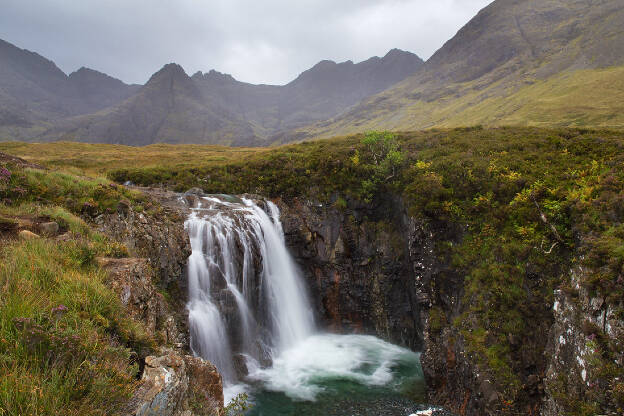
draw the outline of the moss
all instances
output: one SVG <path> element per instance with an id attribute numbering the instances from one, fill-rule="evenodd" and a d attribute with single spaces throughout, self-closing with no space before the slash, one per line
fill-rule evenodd
<path id="1" fill-rule="evenodd" d="M 334 203 L 334 207 L 341 211 L 345 211 L 347 208 L 347 200 L 342 197 L 338 197 Z"/>
<path id="2" fill-rule="evenodd" d="M 446 318 L 446 316 L 443 311 L 440 307 L 432 307 L 429 311 L 429 320 L 430 330 L 433 334 L 437 334 L 441 332 L 443 328 L 447 327 L 448 325 Z"/>

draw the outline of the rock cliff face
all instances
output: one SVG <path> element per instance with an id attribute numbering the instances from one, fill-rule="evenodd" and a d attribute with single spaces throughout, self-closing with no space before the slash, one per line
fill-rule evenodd
<path id="1" fill-rule="evenodd" d="M 161 285 L 166 286 L 179 280 L 186 264 L 186 260 L 191 252 L 189 239 L 183 227 L 184 217 L 178 212 L 170 208 L 166 209 L 158 215 L 151 215 L 147 213 L 134 211 L 128 204 L 120 203 L 117 212 L 97 215 L 93 220 L 99 230 L 125 245 L 132 256 L 148 258 L 150 264 L 158 273 Z"/>
<path id="2" fill-rule="evenodd" d="M 591 364 L 599 350 L 593 340 L 600 331 L 590 329 L 598 326 L 611 340 L 622 336 L 624 327 L 614 312 L 615 308 L 591 296 L 579 287 L 577 274 L 590 272 L 580 269 L 569 272 L 574 294 L 556 291 L 554 306 L 551 298 L 531 299 L 531 309 L 534 336 L 518 340 L 510 333 L 511 358 L 519 369 L 517 374 L 522 383 L 515 403 L 508 402 L 496 381 L 468 349 L 460 329 L 452 323 L 470 306 L 463 303 L 464 274 L 453 268 L 451 258 L 440 249 L 440 241 L 450 245 L 460 243 L 465 232 L 458 224 L 423 222 L 409 217 L 400 199 L 390 197 L 376 206 L 350 201 L 344 204 L 323 205 L 313 201 L 279 201 L 287 241 L 305 276 L 321 319 L 333 330 L 370 333 L 422 352 L 422 364 L 431 403 L 444 406 L 460 415 L 491 415 L 498 414 L 557 415 L 574 405 L 570 400 L 595 388 L 614 388 L 592 385 L 592 372 L 601 371 Z M 534 293 L 548 278 L 547 273 L 527 267 L 526 290 Z M 616 355 L 621 367 L 623 358 L 621 352 Z"/>
<path id="3" fill-rule="evenodd" d="M 445 335 L 431 330 L 430 307 L 439 305 L 453 317 L 460 313 L 459 299 L 462 293 L 462 275 L 450 267 L 450 260 L 436 253 L 436 241 L 459 241 L 462 236 L 461 228 L 444 224 L 427 224 L 408 216 L 400 198 L 390 197 L 379 205 L 373 206 L 351 201 L 341 208 L 308 201 L 281 202 L 282 221 L 287 241 L 305 276 L 321 319 L 332 329 L 338 332 L 349 331 L 372 334 L 422 352 L 422 364 L 429 388 L 429 399 L 435 404 L 443 405 L 462 414 L 478 414 L 485 407 L 481 399 L 486 396 L 493 399 L 496 392 L 485 384 L 477 384 L 475 367 L 462 350 L 462 345 L 450 341 L 459 335 L 447 328 Z"/>
<path id="4" fill-rule="evenodd" d="M 422 348 L 421 302 L 427 303 L 428 299 L 415 275 L 414 265 L 419 262 L 412 256 L 420 254 L 410 252 L 410 230 L 417 234 L 419 225 L 407 217 L 401 208 L 400 200 L 387 202 L 387 212 L 383 209 L 375 211 L 356 205 L 350 208 L 340 209 L 308 201 L 296 201 L 288 205 L 281 203 L 282 221 L 286 239 L 308 282 L 320 318 L 329 328 L 338 332 L 351 332 L 376 334 L 394 342 L 416 349 Z M 391 215 L 383 219 L 374 213 L 383 211 Z"/>
<path id="5" fill-rule="evenodd" d="M 624 351 L 613 347 L 613 343 L 624 340 L 624 320 L 616 312 L 622 305 L 615 305 L 606 298 L 594 296 L 579 283 L 595 271 L 581 266 L 577 266 L 570 271 L 570 285 L 563 290 L 556 290 L 553 308 L 555 321 L 548 335 L 548 346 L 545 354 L 549 359 L 545 382 L 546 393 L 542 414 L 548 416 L 564 414 L 571 408 L 580 408 L 578 399 L 609 394 L 616 400 L 624 395 L 622 380 L 614 377 L 611 383 L 604 383 L 605 371 L 612 371 L 614 366 L 621 368 L 624 364 Z M 613 410 L 620 410 L 617 403 L 611 403 Z"/>
<path id="6" fill-rule="evenodd" d="M 190 243 L 184 227 L 185 207 L 175 203 L 177 195 L 162 191 L 151 194 L 150 206 L 156 209 L 148 212 L 137 212 L 129 203 L 120 203 L 117 212 L 100 214 L 85 210 L 84 215 L 98 230 L 126 246 L 132 258 L 97 258 L 98 265 L 108 274 L 108 284 L 118 295 L 130 316 L 143 323 L 146 329 L 155 336 L 158 345 L 150 349 L 153 355 L 147 356 L 146 351 L 136 351 L 142 368 L 141 383 L 128 405 L 126 414 L 134 416 L 211 416 L 221 414 L 224 405 L 221 375 L 211 363 L 190 355 L 184 269 L 190 252 Z"/>
<path id="7" fill-rule="evenodd" d="M 109 284 L 118 295 L 130 315 L 135 319 L 142 322 L 150 333 L 157 334 L 160 342 L 180 349 L 188 347 L 188 336 L 186 332 L 186 320 L 168 303 L 152 281 L 156 274 L 147 259 L 139 258 L 98 258 L 98 264 L 109 274 Z"/>

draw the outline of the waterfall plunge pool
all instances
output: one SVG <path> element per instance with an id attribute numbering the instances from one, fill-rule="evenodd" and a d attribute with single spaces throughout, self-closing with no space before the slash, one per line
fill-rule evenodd
<path id="1" fill-rule="evenodd" d="M 352 335 L 318 334 L 311 336 L 274 358 L 272 367 L 260 369 L 252 359 L 248 360 L 249 371 L 248 384 L 233 385 L 225 390 L 228 399 L 243 391 L 247 392 L 253 408 L 246 414 L 250 416 L 285 416 L 289 415 L 308 416 L 338 416 L 371 415 L 406 416 L 412 414 L 429 414 L 429 406 L 422 405 L 425 401 L 425 388 L 419 354 L 383 341 L 372 336 Z"/>

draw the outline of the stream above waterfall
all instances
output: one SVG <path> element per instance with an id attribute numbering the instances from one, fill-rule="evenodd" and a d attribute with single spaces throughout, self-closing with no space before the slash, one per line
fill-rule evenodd
<path id="1" fill-rule="evenodd" d="M 199 198 L 187 198 L 192 211 L 185 225 L 193 248 L 188 264 L 189 294 L 188 304 L 191 347 L 193 353 L 212 362 L 222 373 L 226 403 L 240 393 L 247 393 L 253 407 L 247 414 L 251 416 L 309 415 L 409 415 L 425 409 L 425 388 L 419 354 L 386 342 L 372 336 L 327 334 L 318 330 L 302 278 L 285 244 L 278 208 L 269 201 L 257 201 L 229 196 L 210 196 Z"/>

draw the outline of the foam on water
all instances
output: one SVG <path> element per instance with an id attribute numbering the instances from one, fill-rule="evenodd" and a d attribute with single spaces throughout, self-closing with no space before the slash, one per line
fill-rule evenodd
<path id="1" fill-rule="evenodd" d="M 397 365 L 413 363 L 417 367 L 420 355 L 406 349 L 390 344 L 372 336 L 322 334 L 311 336 L 274 358 L 272 367 L 266 368 L 258 368 L 250 374 L 250 378 L 264 383 L 265 388 L 274 391 L 279 391 L 294 399 L 305 400 L 315 400 L 317 395 L 325 389 L 324 382 L 337 379 L 353 381 L 363 385 L 374 386 L 388 385 L 398 381 L 399 376 L 395 371 Z"/>

